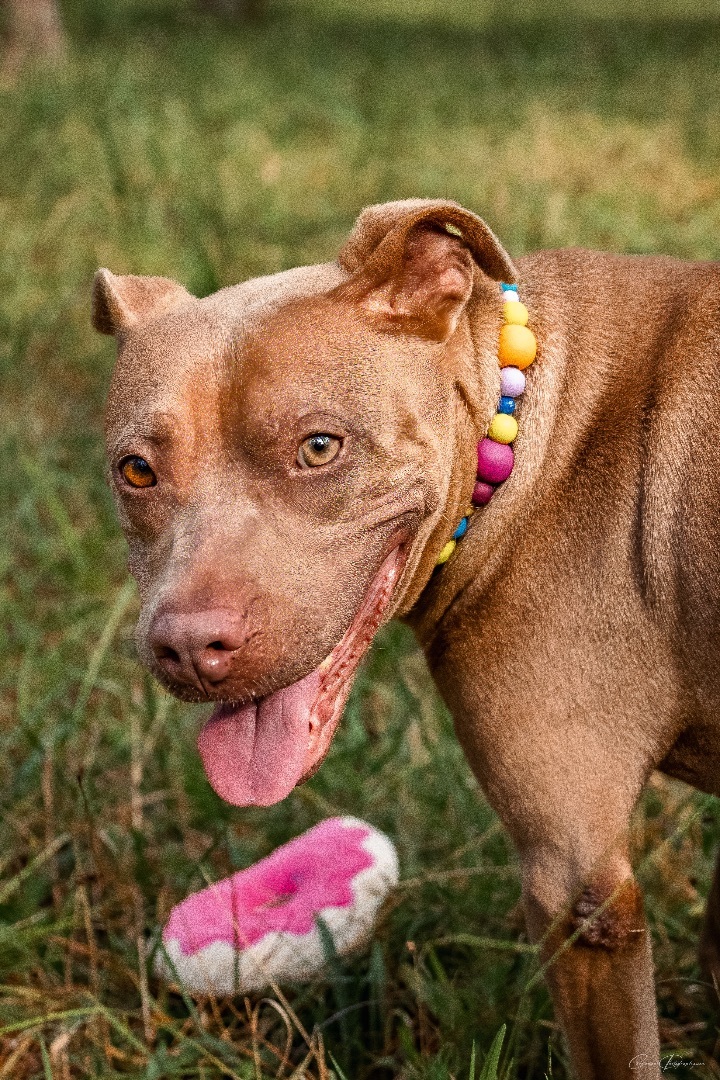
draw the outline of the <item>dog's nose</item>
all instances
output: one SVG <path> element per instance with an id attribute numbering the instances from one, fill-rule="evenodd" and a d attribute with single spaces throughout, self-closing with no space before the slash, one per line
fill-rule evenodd
<path id="1" fill-rule="evenodd" d="M 235 655 L 248 638 L 248 629 L 244 619 L 232 611 L 218 609 L 192 613 L 164 612 L 157 615 L 151 625 L 148 639 L 151 650 L 157 662 L 171 681 L 202 688 L 222 682 L 231 672 Z"/>

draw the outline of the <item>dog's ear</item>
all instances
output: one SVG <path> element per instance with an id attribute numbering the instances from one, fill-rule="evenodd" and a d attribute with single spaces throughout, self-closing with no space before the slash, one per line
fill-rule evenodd
<path id="1" fill-rule="evenodd" d="M 194 299 L 186 289 L 172 280 L 160 277 L 127 275 L 118 277 L 105 268 L 98 270 L 94 276 L 92 298 L 92 323 L 95 329 L 102 333 L 113 335 L 147 319 L 183 305 Z"/>
<path id="2" fill-rule="evenodd" d="M 368 207 L 361 213 L 349 238 L 339 254 L 339 264 L 353 276 L 335 291 L 337 295 L 361 302 L 368 310 L 413 333 L 443 342 L 452 334 L 471 295 L 478 271 L 497 281 L 516 281 L 516 270 L 508 254 L 482 219 L 451 201 L 418 199 L 389 203 Z"/>

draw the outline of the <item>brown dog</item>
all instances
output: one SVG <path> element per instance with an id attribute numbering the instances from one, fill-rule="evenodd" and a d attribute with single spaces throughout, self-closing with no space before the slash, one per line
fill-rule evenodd
<path id="1" fill-rule="evenodd" d="M 539 253 L 513 263 L 483 221 L 452 203 L 415 200 L 364 210 L 337 261 L 250 281 L 198 301 L 169 279 L 96 275 L 94 326 L 119 338 L 107 417 L 107 443 L 117 501 L 143 603 L 137 635 L 142 658 L 170 690 L 186 699 L 219 703 L 198 744 L 217 793 L 235 804 L 272 804 L 319 766 L 337 726 L 354 672 L 380 623 L 392 616 L 408 619 L 421 642 L 473 769 L 520 852 L 528 927 L 551 963 L 546 974 L 582 1080 L 660 1075 L 650 941 L 627 850 L 628 819 L 654 767 L 720 795 L 720 399 L 716 387 L 720 350 L 720 270 L 709 265 L 570 250 Z M 487 430 L 499 393 L 500 279 L 519 282 L 540 347 L 520 408 L 515 471 L 488 506 L 478 511 L 449 562 L 433 573 L 437 557 L 463 515 L 474 486 L 477 444 Z M 720 878 L 715 877 L 703 950 L 708 971 L 720 978 Z"/>

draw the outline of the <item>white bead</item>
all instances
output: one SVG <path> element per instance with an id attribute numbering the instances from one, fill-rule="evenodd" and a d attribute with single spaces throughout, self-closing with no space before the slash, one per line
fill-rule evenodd
<path id="1" fill-rule="evenodd" d="M 519 297 L 517 292 L 508 290 L 509 291 L 503 291 L 502 296 L 503 301 L 507 302 L 512 301 L 519 302 Z"/>

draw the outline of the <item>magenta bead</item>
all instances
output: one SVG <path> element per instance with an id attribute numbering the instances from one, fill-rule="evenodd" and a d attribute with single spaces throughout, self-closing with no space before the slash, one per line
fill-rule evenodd
<path id="1" fill-rule="evenodd" d="M 472 503 L 477 506 L 482 506 L 488 503 L 494 493 L 495 489 L 492 485 L 479 480 L 475 485 L 472 496 Z"/>
<path id="2" fill-rule="evenodd" d="M 501 483 L 509 477 L 513 469 L 514 459 L 513 451 L 510 445 L 498 443 L 486 437 L 478 445 L 478 468 L 477 473 L 478 479 L 487 483 L 496 484 Z"/>
<path id="3" fill-rule="evenodd" d="M 522 395 L 525 389 L 526 381 L 524 373 L 516 367 L 510 366 L 501 369 L 501 395 L 516 398 Z"/>

